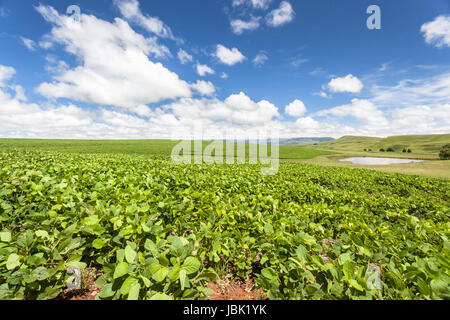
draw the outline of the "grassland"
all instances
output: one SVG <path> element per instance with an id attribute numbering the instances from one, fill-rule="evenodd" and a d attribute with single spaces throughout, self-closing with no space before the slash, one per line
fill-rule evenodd
<path id="1" fill-rule="evenodd" d="M 450 142 L 450 134 L 443 135 L 418 135 L 396 136 L 384 138 L 345 136 L 337 140 L 319 143 L 307 146 L 318 151 L 331 151 L 337 154 L 330 156 L 321 155 L 313 159 L 308 159 L 303 162 L 307 163 L 328 166 L 333 166 L 353 168 L 359 168 L 407 174 L 441 178 L 450 178 L 450 161 L 443 161 L 439 160 L 439 152 L 442 147 Z M 388 157 L 428 160 L 421 163 L 400 164 L 392 165 L 356 165 L 346 162 L 339 162 L 339 160 L 348 157 Z M 381 147 L 384 149 L 393 148 L 395 152 L 380 152 Z M 402 152 L 404 148 L 413 150 L 410 154 Z M 373 151 L 363 151 L 370 149 Z"/>
<path id="2" fill-rule="evenodd" d="M 440 135 L 413 135 L 395 136 L 384 138 L 367 137 L 345 136 L 339 139 L 331 141 L 319 143 L 313 147 L 317 149 L 330 150 L 341 152 L 362 152 L 366 149 L 372 149 L 372 152 L 378 154 L 381 148 L 386 149 L 391 148 L 395 149 L 395 153 L 401 156 L 411 157 L 424 156 L 428 158 L 438 159 L 439 152 L 442 147 L 450 142 L 450 134 L 444 134 Z M 411 149 L 414 153 L 405 155 L 402 151 L 404 148 Z M 381 153 L 385 155 L 386 153 Z M 390 155 L 391 153 L 386 154 Z"/>

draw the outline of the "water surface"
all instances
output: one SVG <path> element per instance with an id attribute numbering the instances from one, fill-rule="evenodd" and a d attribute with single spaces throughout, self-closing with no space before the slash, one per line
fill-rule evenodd
<path id="1" fill-rule="evenodd" d="M 351 162 L 352 164 L 367 165 L 379 165 L 400 164 L 423 162 L 424 160 L 403 159 L 399 158 L 389 158 L 369 157 L 354 157 L 350 158 L 346 158 L 338 161 L 345 162 Z"/>

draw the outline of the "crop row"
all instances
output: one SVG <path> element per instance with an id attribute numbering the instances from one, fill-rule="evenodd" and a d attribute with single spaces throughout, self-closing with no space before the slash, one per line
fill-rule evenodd
<path id="1" fill-rule="evenodd" d="M 448 299 L 450 278 L 449 207 L 450 181 L 355 169 L 324 167 L 283 162 L 276 176 L 262 176 L 257 165 L 175 165 L 166 160 L 127 155 L 60 154 L 55 152 L 0 151 L 0 299 L 55 299 L 65 287 L 70 275 L 66 272 L 69 267 L 98 269 L 103 273 L 96 283 L 103 288 L 97 299 L 206 299 L 209 292 L 205 284 L 219 277 L 252 278 L 270 299 Z M 367 268 L 379 269 L 380 287 L 370 286 Z"/>

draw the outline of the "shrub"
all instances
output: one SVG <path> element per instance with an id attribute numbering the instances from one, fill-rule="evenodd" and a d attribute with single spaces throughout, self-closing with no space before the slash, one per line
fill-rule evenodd
<path id="1" fill-rule="evenodd" d="M 409 148 L 407 152 L 409 153 L 412 153 L 412 150 L 410 149 Z"/>
<path id="2" fill-rule="evenodd" d="M 408 152 L 407 151 L 405 147 L 402 151 L 404 153 Z"/>
<path id="3" fill-rule="evenodd" d="M 382 148 L 378 151 L 382 152 L 385 152 L 385 149 Z"/>
<path id="4" fill-rule="evenodd" d="M 443 146 L 439 154 L 440 159 L 443 160 L 450 160 L 450 144 L 446 144 L 448 145 Z"/>
<path id="5" fill-rule="evenodd" d="M 387 150 L 387 152 L 394 152 L 395 150 L 391 147 L 390 146 Z"/>

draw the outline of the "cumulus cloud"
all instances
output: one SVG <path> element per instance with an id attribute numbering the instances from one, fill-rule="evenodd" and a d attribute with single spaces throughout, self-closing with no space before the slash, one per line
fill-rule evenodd
<path id="1" fill-rule="evenodd" d="M 179 49 L 178 53 L 177 55 L 179 60 L 181 64 L 185 64 L 193 61 L 193 57 L 185 51 L 183 49 Z"/>
<path id="2" fill-rule="evenodd" d="M 422 133 L 426 132 L 429 133 L 446 133 L 450 132 L 450 104 L 441 104 L 439 105 L 434 105 L 430 106 L 424 105 L 401 108 L 396 108 L 391 112 L 393 119 L 390 126 L 397 132 Z"/>
<path id="3" fill-rule="evenodd" d="M 0 124 L 0 136 L 5 137 L 13 137 L 17 135 L 23 137 L 43 137 L 50 136 L 51 132 L 62 131 L 69 132 L 72 137 L 76 137 L 76 133 L 82 133 L 86 128 L 92 124 L 90 113 L 79 108 L 73 105 L 59 106 L 61 107 L 49 106 L 44 108 L 32 103 L 25 103 L 27 100 L 22 86 L 10 86 L 16 94 L 13 97 L 7 88 L 5 83 L 2 83 L 0 90 Z M 16 71 L 10 67 L 0 66 L 0 77 L 6 74 L 7 76 L 2 78 L 5 81 L 9 81 Z"/>
<path id="4" fill-rule="evenodd" d="M 450 15 L 441 15 L 436 18 L 432 21 L 424 24 L 421 28 L 421 32 L 424 33 L 425 41 L 429 44 L 433 45 L 439 48 L 445 46 L 450 47 Z"/>
<path id="5" fill-rule="evenodd" d="M 286 114 L 295 117 L 300 117 L 304 115 L 307 111 L 307 110 L 304 104 L 301 100 L 296 99 L 293 102 L 286 106 L 285 111 Z"/>
<path id="6" fill-rule="evenodd" d="M 277 107 L 271 103 L 265 100 L 257 102 L 253 101 L 245 93 L 241 92 L 238 94 L 231 95 L 224 101 L 217 99 L 200 99 L 184 98 L 163 107 L 166 109 L 170 109 L 177 118 L 187 121 L 202 120 L 206 123 L 209 121 L 216 122 L 223 122 L 238 125 L 260 125 L 280 116 Z"/>
<path id="7" fill-rule="evenodd" d="M 268 60 L 269 59 L 267 55 L 263 52 L 259 52 L 256 57 L 252 61 L 254 65 L 259 67 L 260 66 L 264 65 Z"/>
<path id="8" fill-rule="evenodd" d="M 214 94 L 216 90 L 214 84 L 208 81 L 199 80 L 190 86 L 200 94 L 206 96 L 210 96 Z"/>
<path id="9" fill-rule="evenodd" d="M 94 16 L 82 14 L 80 23 L 67 16 L 58 14 L 52 7 L 41 5 L 35 9 L 52 25 L 52 29 L 46 38 L 54 43 L 63 45 L 65 50 L 76 57 L 81 64 L 72 69 L 64 70 L 53 76 L 53 81 L 49 83 L 43 83 L 37 88 L 38 92 L 48 98 L 67 98 L 75 101 L 133 109 L 142 105 L 180 97 L 187 97 L 191 95 L 189 84 L 182 80 L 177 75 L 166 68 L 160 63 L 151 62 L 149 55 L 160 57 L 168 54 L 168 49 L 158 43 L 156 38 L 146 38 L 132 30 L 125 20 L 117 18 L 112 23 L 99 19 Z"/>
<path id="10" fill-rule="evenodd" d="M 325 110 L 322 110 L 316 113 L 316 116 L 326 116 L 330 115 L 342 118 L 343 117 L 351 117 L 355 118 L 372 127 L 380 127 L 387 126 L 389 122 L 385 117 L 382 111 L 377 108 L 373 103 L 367 100 L 359 99 L 352 99 L 351 104 L 344 105 Z"/>
<path id="11" fill-rule="evenodd" d="M 227 79 L 228 78 L 228 74 L 224 72 L 221 74 L 221 78 L 223 79 Z"/>
<path id="12" fill-rule="evenodd" d="M 170 28 L 166 25 L 158 18 L 143 14 L 140 9 L 140 3 L 136 0 L 113 0 L 114 3 L 120 11 L 123 17 L 127 20 L 142 27 L 148 31 L 153 33 L 158 36 L 164 38 L 168 38 L 174 40 L 178 40 L 174 37 Z"/>
<path id="13" fill-rule="evenodd" d="M 304 130 L 317 130 L 321 129 L 321 124 L 317 121 L 310 117 L 306 117 L 304 118 L 300 118 L 296 120 L 296 126 Z"/>
<path id="14" fill-rule="evenodd" d="M 341 92 L 360 93 L 363 88 L 364 87 L 362 82 L 356 77 L 351 74 L 348 75 L 344 77 L 332 79 L 329 83 L 328 86 L 332 92 Z"/>
<path id="15" fill-rule="evenodd" d="M 219 44 L 220 45 L 217 45 L 215 56 L 218 58 L 221 63 L 231 66 L 244 61 L 247 58 L 236 48 L 229 49 L 224 46 Z"/>
<path id="16" fill-rule="evenodd" d="M 282 1 L 280 4 L 279 8 L 272 10 L 266 17 L 266 24 L 272 27 L 278 27 L 282 25 L 286 24 L 290 22 L 294 19 L 295 15 L 295 13 L 290 3 L 286 1 Z"/>
<path id="17" fill-rule="evenodd" d="M 198 74 L 198 75 L 202 76 L 206 76 L 208 74 L 215 74 L 215 71 L 213 69 L 206 65 L 203 65 L 199 63 L 197 63 L 196 66 L 196 70 Z"/>
<path id="18" fill-rule="evenodd" d="M 16 72 L 14 68 L 7 66 L 0 65 L 0 87 L 4 87 L 6 82 L 10 80 L 15 74 Z"/>
<path id="19" fill-rule="evenodd" d="M 31 51 L 35 51 L 36 49 L 36 44 L 33 40 L 23 37 L 21 37 L 21 39 L 24 45 Z"/>
<path id="20" fill-rule="evenodd" d="M 248 21 L 244 21 L 240 19 L 236 19 L 231 21 L 230 23 L 232 30 L 233 33 L 237 35 L 241 35 L 242 34 L 246 31 L 252 31 L 258 29 L 260 25 L 260 17 L 250 17 L 252 18 Z"/>

